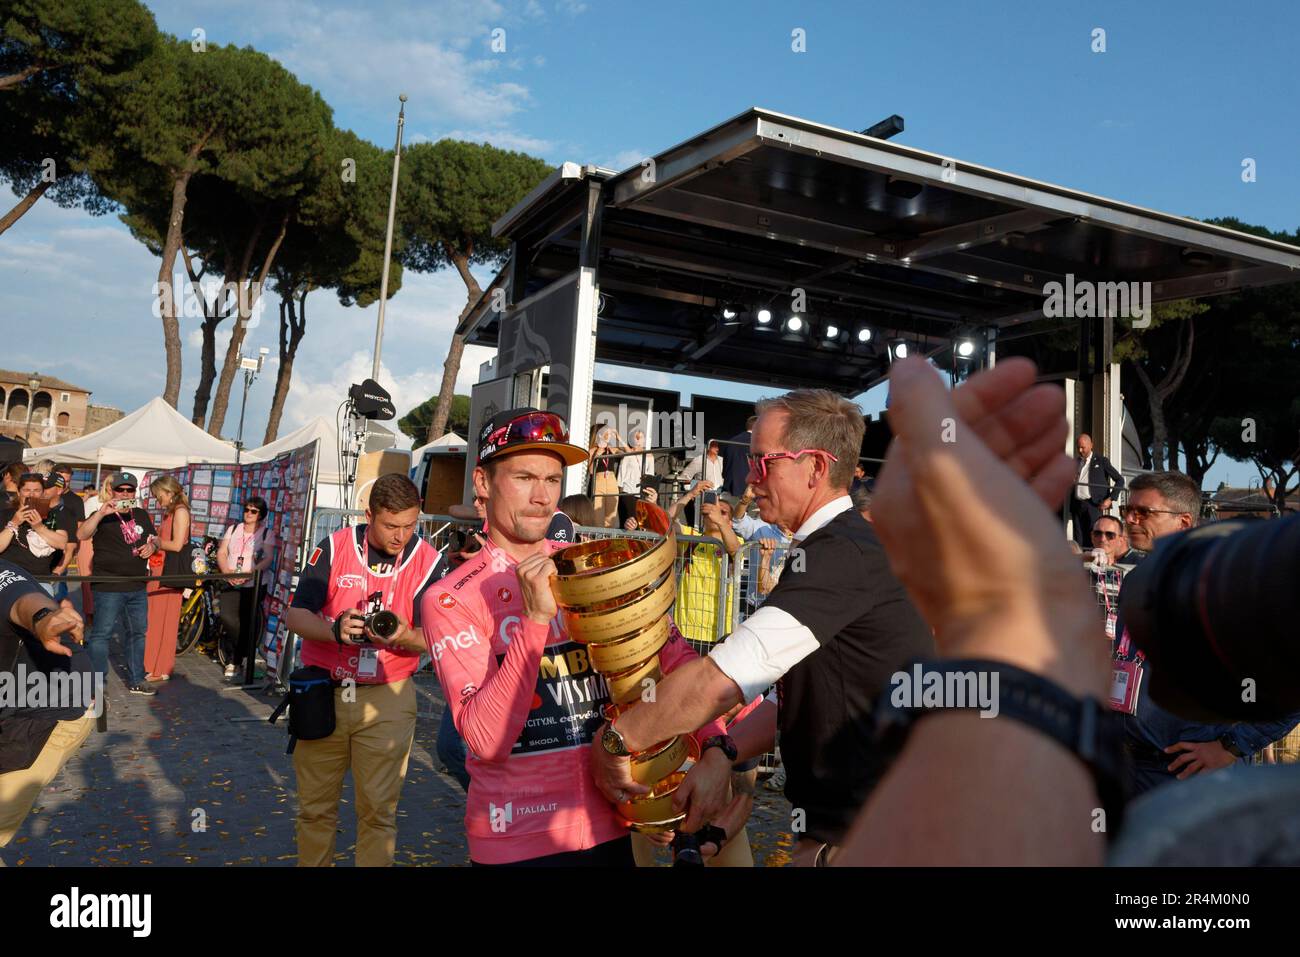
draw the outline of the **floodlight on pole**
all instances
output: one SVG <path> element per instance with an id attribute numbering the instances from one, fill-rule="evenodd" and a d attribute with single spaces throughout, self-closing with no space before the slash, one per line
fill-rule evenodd
<path id="1" fill-rule="evenodd" d="M 377 381 L 379 377 L 382 342 L 392 246 L 404 121 L 404 105 L 407 100 L 407 94 L 399 94 L 401 105 L 397 122 L 397 131 L 384 254 L 381 276 L 381 285 L 371 378 Z"/>

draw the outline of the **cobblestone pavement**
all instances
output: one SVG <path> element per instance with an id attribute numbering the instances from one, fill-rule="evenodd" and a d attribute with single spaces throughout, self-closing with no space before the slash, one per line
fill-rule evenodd
<path id="1" fill-rule="evenodd" d="M 173 678 L 152 699 L 129 695 L 119 673 L 109 676 L 108 731 L 94 733 L 38 799 L 31 815 L 2 857 L 8 866 L 91 865 L 294 865 L 296 856 L 294 836 L 295 784 L 284 721 L 272 726 L 265 721 L 279 698 L 226 684 L 216 662 L 192 653 L 178 659 Z M 421 697 L 414 750 L 398 810 L 398 865 L 467 865 L 468 857 L 463 831 L 464 795 L 455 780 L 441 768 L 433 748 L 443 704 L 436 680 L 429 672 L 416 677 Z M 789 862 L 791 809 L 783 796 L 761 787 L 748 830 L 758 866 L 780 866 Z M 343 793 L 336 864 L 351 865 L 356 834 L 350 776 Z"/>

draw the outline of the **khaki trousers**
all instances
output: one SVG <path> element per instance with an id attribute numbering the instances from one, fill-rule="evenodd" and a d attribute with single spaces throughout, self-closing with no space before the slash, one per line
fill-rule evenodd
<path id="1" fill-rule="evenodd" d="M 33 764 L 26 769 L 0 774 L 0 848 L 7 846 L 20 828 L 41 792 L 86 740 L 95 720 L 93 713 L 88 712 L 83 718 L 59 721 Z"/>
<path id="2" fill-rule="evenodd" d="M 357 827 L 356 866 L 392 866 L 396 847 L 396 810 L 411 751 L 416 721 L 417 697 L 413 680 L 405 679 L 393 683 L 335 688 L 336 729 L 329 738 L 297 742 L 293 754 L 299 801 L 297 824 L 298 866 L 330 866 L 333 860 L 337 830 L 339 801 L 346 772 L 351 767 L 355 791 Z M 345 689 L 354 700 L 343 701 Z"/>

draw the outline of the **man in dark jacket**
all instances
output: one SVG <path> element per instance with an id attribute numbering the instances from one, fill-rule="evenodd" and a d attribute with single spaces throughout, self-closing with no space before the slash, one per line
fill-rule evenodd
<path id="1" fill-rule="evenodd" d="M 1077 455 L 1075 464 L 1078 480 L 1070 495 L 1070 502 L 1074 539 L 1084 549 L 1091 548 L 1091 530 L 1097 518 L 1111 507 L 1113 494 L 1124 487 L 1124 479 L 1105 457 L 1094 452 L 1091 436 L 1082 432 L 1077 441 Z"/>
<path id="2" fill-rule="evenodd" d="M 738 498 L 745 494 L 749 468 L 746 458 L 749 452 L 753 428 L 757 417 L 752 415 L 747 421 L 746 430 L 734 436 L 722 445 L 721 454 L 723 459 L 724 491 Z"/>

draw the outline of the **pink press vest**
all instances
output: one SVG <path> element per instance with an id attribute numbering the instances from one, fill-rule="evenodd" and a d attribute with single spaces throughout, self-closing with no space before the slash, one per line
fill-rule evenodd
<path id="1" fill-rule="evenodd" d="M 413 614 L 415 597 L 434 572 L 439 558 L 438 553 L 427 542 L 419 541 L 407 559 L 393 572 L 383 575 L 370 571 L 356 542 L 355 527 L 346 527 L 332 534 L 328 540 L 330 555 L 319 554 L 320 548 L 314 551 L 307 564 L 328 560 L 330 564 L 330 584 L 327 601 L 320 613 L 331 621 L 348 609 L 365 610 L 367 597 L 375 591 L 382 591 L 384 607 L 398 613 L 409 625 Z M 416 673 L 420 661 L 420 653 L 379 650 L 376 676 L 357 677 L 357 670 L 361 648 L 314 641 L 304 641 L 302 651 L 303 665 L 315 665 L 327 669 L 335 680 L 354 678 L 358 684 L 383 684 L 399 681 Z"/>

